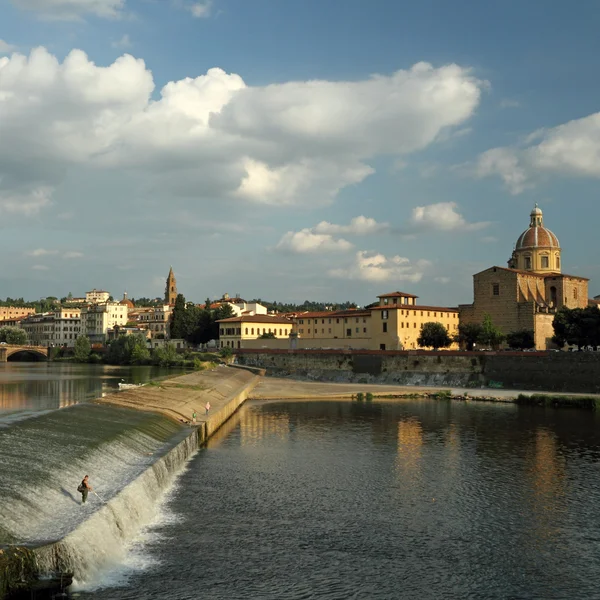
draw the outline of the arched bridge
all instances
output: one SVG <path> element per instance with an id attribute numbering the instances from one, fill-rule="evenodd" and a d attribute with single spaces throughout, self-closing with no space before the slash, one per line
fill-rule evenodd
<path id="1" fill-rule="evenodd" d="M 11 356 L 15 356 L 15 358 L 20 354 L 26 354 L 33 355 L 34 360 L 46 360 L 48 357 L 48 351 L 47 347 L 23 345 L 14 345 L 0 344 L 0 362 L 7 362 Z"/>

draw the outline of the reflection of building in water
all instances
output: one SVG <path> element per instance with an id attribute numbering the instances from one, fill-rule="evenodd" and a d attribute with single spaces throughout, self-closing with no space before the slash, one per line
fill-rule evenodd
<path id="1" fill-rule="evenodd" d="M 446 450 L 445 455 L 446 457 L 445 466 L 453 471 L 455 471 L 458 466 L 460 460 L 461 446 L 460 430 L 455 423 L 451 423 L 445 433 L 445 448 Z"/>
<path id="2" fill-rule="evenodd" d="M 267 437 L 275 437 L 284 440 L 288 439 L 290 427 L 290 420 L 288 414 L 280 413 L 268 413 L 263 410 L 251 410 L 243 410 L 240 416 L 240 439 L 241 445 L 252 444 Z"/>
<path id="3" fill-rule="evenodd" d="M 423 441 L 423 430 L 419 421 L 414 418 L 399 421 L 398 426 L 398 466 L 405 474 L 416 474 L 420 469 L 420 463 Z"/>
<path id="4" fill-rule="evenodd" d="M 556 436 L 550 431 L 540 427 L 536 432 L 534 453 L 532 457 L 530 473 L 532 477 L 533 494 L 532 495 L 533 513 L 536 517 L 536 525 L 535 530 L 539 539 L 544 541 L 551 537 L 556 529 L 555 523 L 562 506 L 562 497 L 564 493 L 564 460 L 558 452 Z"/>

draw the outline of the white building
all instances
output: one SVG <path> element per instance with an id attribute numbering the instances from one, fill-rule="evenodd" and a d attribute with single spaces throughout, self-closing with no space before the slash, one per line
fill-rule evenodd
<path id="1" fill-rule="evenodd" d="M 251 316 L 258 315 L 266 315 L 268 311 L 266 307 L 256 302 L 248 303 L 243 299 L 236 295 L 236 297 L 232 298 L 226 293 L 219 302 L 222 303 L 227 303 L 232 309 L 235 316 L 241 316 L 242 314 Z"/>
<path id="2" fill-rule="evenodd" d="M 92 291 L 86 292 L 86 296 L 85 300 L 87 303 L 91 303 L 96 304 L 109 302 L 110 298 L 110 293 L 105 291 L 93 289 Z"/>
<path id="3" fill-rule="evenodd" d="M 128 307 L 117 302 L 107 302 L 100 304 L 92 304 L 81 309 L 81 335 L 87 336 L 92 343 L 105 343 L 107 331 L 116 325 L 121 326 L 125 326 L 128 320 Z"/>
<path id="4" fill-rule="evenodd" d="M 43 346 L 62 346 L 73 347 L 77 338 L 81 332 L 81 318 L 79 309 L 74 309 L 63 308 L 57 311 L 47 313 L 31 315 L 20 322 L 20 327 L 24 329 L 27 334 L 30 343 Z"/>

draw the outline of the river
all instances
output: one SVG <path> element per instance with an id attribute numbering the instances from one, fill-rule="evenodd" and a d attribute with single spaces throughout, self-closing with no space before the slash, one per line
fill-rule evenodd
<path id="1" fill-rule="evenodd" d="M 175 371 L 153 367 L 124 367 L 104 365 L 95 365 L 53 362 L 7 362 L 0 364 L 0 428 L 19 420 L 87 401 L 117 390 L 119 381 L 123 380 L 128 383 L 142 383 Z"/>
<path id="2" fill-rule="evenodd" d="M 81 582 L 76 592 L 81 599 L 121 600 L 143 598 L 226 600 L 265 599 L 500 599 L 578 599 L 598 597 L 600 574 L 600 483 L 600 419 L 591 412 L 490 404 L 408 399 L 395 402 L 364 403 L 332 401 L 248 402 L 195 457 L 161 504 L 154 522 L 129 544 L 125 558 L 93 580 Z"/>

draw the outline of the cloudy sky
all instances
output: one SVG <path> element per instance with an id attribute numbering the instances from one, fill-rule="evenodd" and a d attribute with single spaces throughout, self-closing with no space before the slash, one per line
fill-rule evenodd
<path id="1" fill-rule="evenodd" d="M 378 293 L 400 290 L 417 294 L 423 304 L 453 305 L 472 300 L 471 274 L 494 264 L 504 266 L 535 202 L 544 209 L 545 224 L 560 237 L 565 271 L 592 278 L 590 293 L 600 294 L 600 270 L 594 245 L 600 213 L 600 82 L 596 81 L 600 59 L 600 15 L 596 0 L 563 1 L 389 0 L 0 0 L 0 296 L 79 295 L 94 287 L 132 296 L 161 296 L 170 264 L 174 267 L 180 291 L 197 302 L 226 293 L 283 301 L 321 300 L 371 302 Z"/>

